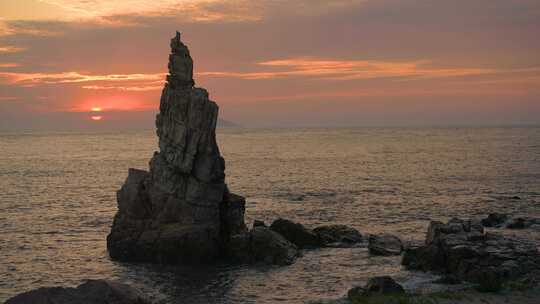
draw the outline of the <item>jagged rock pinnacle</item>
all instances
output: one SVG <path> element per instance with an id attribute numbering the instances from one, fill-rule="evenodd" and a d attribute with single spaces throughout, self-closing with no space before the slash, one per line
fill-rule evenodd
<path id="1" fill-rule="evenodd" d="M 113 259 L 165 263 L 178 263 L 210 260 L 220 255 L 232 234 L 245 232 L 244 217 L 245 201 L 243 197 L 229 193 L 225 181 L 225 164 L 217 145 L 215 132 L 218 115 L 218 105 L 209 99 L 208 92 L 204 89 L 194 87 L 193 74 L 193 62 L 188 49 L 182 42 L 180 33 L 176 31 L 176 36 L 170 40 L 171 52 L 169 59 L 169 73 L 160 101 L 160 111 L 156 118 L 157 134 L 159 138 L 159 152 L 155 152 L 150 163 L 150 172 L 130 168 L 126 181 L 117 194 L 118 209 L 107 243 L 110 255 Z"/>
<path id="2" fill-rule="evenodd" d="M 181 38 L 181 34 L 177 31 L 175 37 L 171 39 L 170 45 L 171 49 L 171 53 L 169 56 L 169 65 L 168 63 L 169 74 L 167 77 L 168 84 L 172 87 L 185 87 L 190 88 L 194 86 L 193 73 L 193 61 L 188 50 L 187 46 L 182 43 Z"/>

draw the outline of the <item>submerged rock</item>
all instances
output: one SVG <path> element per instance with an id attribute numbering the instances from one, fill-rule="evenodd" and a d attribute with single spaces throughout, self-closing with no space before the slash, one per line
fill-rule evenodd
<path id="1" fill-rule="evenodd" d="M 204 89 L 194 87 L 193 74 L 193 63 L 188 49 L 181 41 L 179 32 L 171 41 L 171 53 L 169 57 L 169 74 L 161 96 L 160 111 L 156 118 L 157 134 L 159 138 L 159 152 L 155 152 L 150 164 L 150 172 L 130 168 L 126 181 L 117 194 L 118 208 L 111 231 L 107 238 L 107 246 L 111 258 L 124 261 L 138 261 L 164 263 L 176 263 L 208 261 L 217 258 L 228 244 L 232 236 L 246 232 L 244 221 L 245 201 L 243 197 L 230 193 L 225 183 L 225 163 L 218 148 L 215 131 L 218 114 L 218 105 L 209 99 L 208 92 Z"/>
<path id="2" fill-rule="evenodd" d="M 300 248 L 310 248 L 319 247 L 321 243 L 317 235 L 312 231 L 308 229 L 299 223 L 295 223 L 289 220 L 279 218 L 271 224 L 270 229 L 280 234 L 293 244 Z"/>
<path id="3" fill-rule="evenodd" d="M 329 225 L 325 226 L 321 226 L 314 229 L 313 232 L 317 234 L 323 246 L 340 247 L 347 247 L 362 242 L 362 236 L 359 231 L 351 227 L 343 225 Z"/>
<path id="4" fill-rule="evenodd" d="M 478 222 L 453 219 L 446 224 L 439 222 L 431 222 L 428 229 L 425 245 L 407 248 L 403 257 L 402 262 L 407 268 L 428 271 L 433 271 L 456 275 L 459 279 L 479 283 L 484 280 L 487 272 L 490 277 L 497 276 L 502 280 L 514 279 L 536 270 L 540 269 L 540 253 L 535 245 L 526 241 L 495 234 L 484 233 L 483 228 Z"/>
<path id="5" fill-rule="evenodd" d="M 382 234 L 380 235 L 370 235 L 368 239 L 368 247 L 370 254 L 387 256 L 394 255 L 400 255 L 403 249 L 403 245 L 401 239 L 395 235 L 387 234 Z"/>
<path id="6" fill-rule="evenodd" d="M 22 293 L 14 297 L 7 300 L 5 304 L 98 304 L 150 304 L 151 302 L 147 299 L 137 290 L 127 285 L 121 283 L 105 280 L 89 280 L 75 288 L 51 287 L 36 289 L 28 292 Z"/>

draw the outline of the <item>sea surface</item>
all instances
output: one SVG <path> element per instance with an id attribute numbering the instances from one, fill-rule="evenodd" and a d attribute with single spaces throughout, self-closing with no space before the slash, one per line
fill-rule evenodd
<path id="1" fill-rule="evenodd" d="M 39 287 L 56 285 L 73 286 L 88 278 L 116 279 L 136 286 L 160 303 L 302 303 L 307 300 L 342 297 L 352 285 L 363 284 L 370 276 L 389 274 L 410 289 L 420 288 L 433 277 L 429 274 L 413 273 L 401 269 L 399 257 L 370 257 L 365 246 L 345 249 L 324 249 L 307 251 L 295 264 L 286 267 L 213 265 L 205 267 L 174 267 L 122 263 L 109 260 L 105 243 L 116 209 L 115 194 L 125 179 L 129 167 L 145 169 L 157 145 L 154 130 L 109 133 L 39 133 L 0 133 L 0 302 L 17 293 Z M 386 232 L 397 234 L 407 241 L 422 241 L 430 219 L 444 220 L 453 217 L 481 217 L 492 211 L 539 216 L 540 212 L 540 128 L 361 128 L 357 129 L 219 129 L 218 142 L 226 161 L 227 181 L 231 190 L 248 198 L 246 221 L 250 226 L 254 218 L 269 222 L 281 216 L 311 226 L 337 223 L 351 225 L 364 234 Z"/>

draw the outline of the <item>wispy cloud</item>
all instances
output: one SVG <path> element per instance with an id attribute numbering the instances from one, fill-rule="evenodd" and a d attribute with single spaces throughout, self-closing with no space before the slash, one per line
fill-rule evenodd
<path id="1" fill-rule="evenodd" d="M 94 75 L 75 72 L 47 73 L 24 73 L 4 72 L 0 72 L 0 83 L 5 83 L 14 85 L 29 86 L 44 84 L 65 84 L 76 83 L 99 82 L 127 82 L 131 81 L 148 82 L 163 80 L 165 75 L 164 73 L 146 74 L 114 74 Z"/>
<path id="2" fill-rule="evenodd" d="M 130 91 L 136 91 L 134 92 L 142 91 L 146 91 L 161 90 L 163 87 L 163 85 L 156 85 L 136 86 L 138 85 L 132 86 L 107 86 L 93 85 L 89 85 L 87 86 L 82 86 L 83 89 L 98 90 L 109 90 Z"/>
<path id="3" fill-rule="evenodd" d="M 14 53 L 24 51 L 25 49 L 21 47 L 11 46 L 0 46 L 0 54 L 3 53 Z"/>
<path id="4" fill-rule="evenodd" d="M 313 58 L 293 58 L 258 62 L 256 66 L 269 68 L 265 71 L 243 72 L 235 72 L 223 71 L 198 73 L 202 76 L 215 77 L 229 77 L 245 79 L 265 79 L 289 77 L 307 77 L 338 80 L 373 79 L 376 78 L 434 78 L 478 75 L 498 72 L 496 69 L 461 67 L 459 68 L 451 68 L 431 67 L 429 61 L 422 61 L 400 62 L 368 60 L 329 60 Z"/>
<path id="5" fill-rule="evenodd" d="M 18 100 L 18 98 L 13 96 L 0 96 L 0 102 L 5 101 L 14 101 Z"/>
<path id="6" fill-rule="evenodd" d="M 62 31 L 58 30 L 47 29 L 43 28 L 44 23 L 37 21 L 5 21 L 0 18 L 0 37 L 5 36 L 24 35 L 45 37 L 60 36 L 62 35 Z"/>
<path id="7" fill-rule="evenodd" d="M 119 0 L 115 1 L 103 0 L 95 0 L 91 1 L 81 0 L 41 0 L 45 3 L 55 6 L 60 10 L 64 12 L 62 20 L 70 22 L 73 21 L 93 22 L 111 25 L 132 25 L 138 16 L 151 17 L 177 17 L 185 21 L 207 22 L 220 21 L 256 21 L 262 19 L 263 8 L 262 1 L 236 0 L 156 0 L 152 1 L 140 0 Z"/>
<path id="8" fill-rule="evenodd" d="M 0 68 L 8 68 L 17 67 L 20 65 L 17 63 L 0 63 Z"/>

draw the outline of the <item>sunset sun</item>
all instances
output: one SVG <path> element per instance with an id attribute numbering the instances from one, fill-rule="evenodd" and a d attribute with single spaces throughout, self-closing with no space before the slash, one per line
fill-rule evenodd
<path id="1" fill-rule="evenodd" d="M 89 118 L 94 121 L 100 121 L 104 118 L 103 117 L 102 115 L 93 115 Z M 102 111 L 102 108 L 98 106 L 95 106 L 91 108 L 91 112 L 95 112 L 97 114 L 97 113 Z"/>

